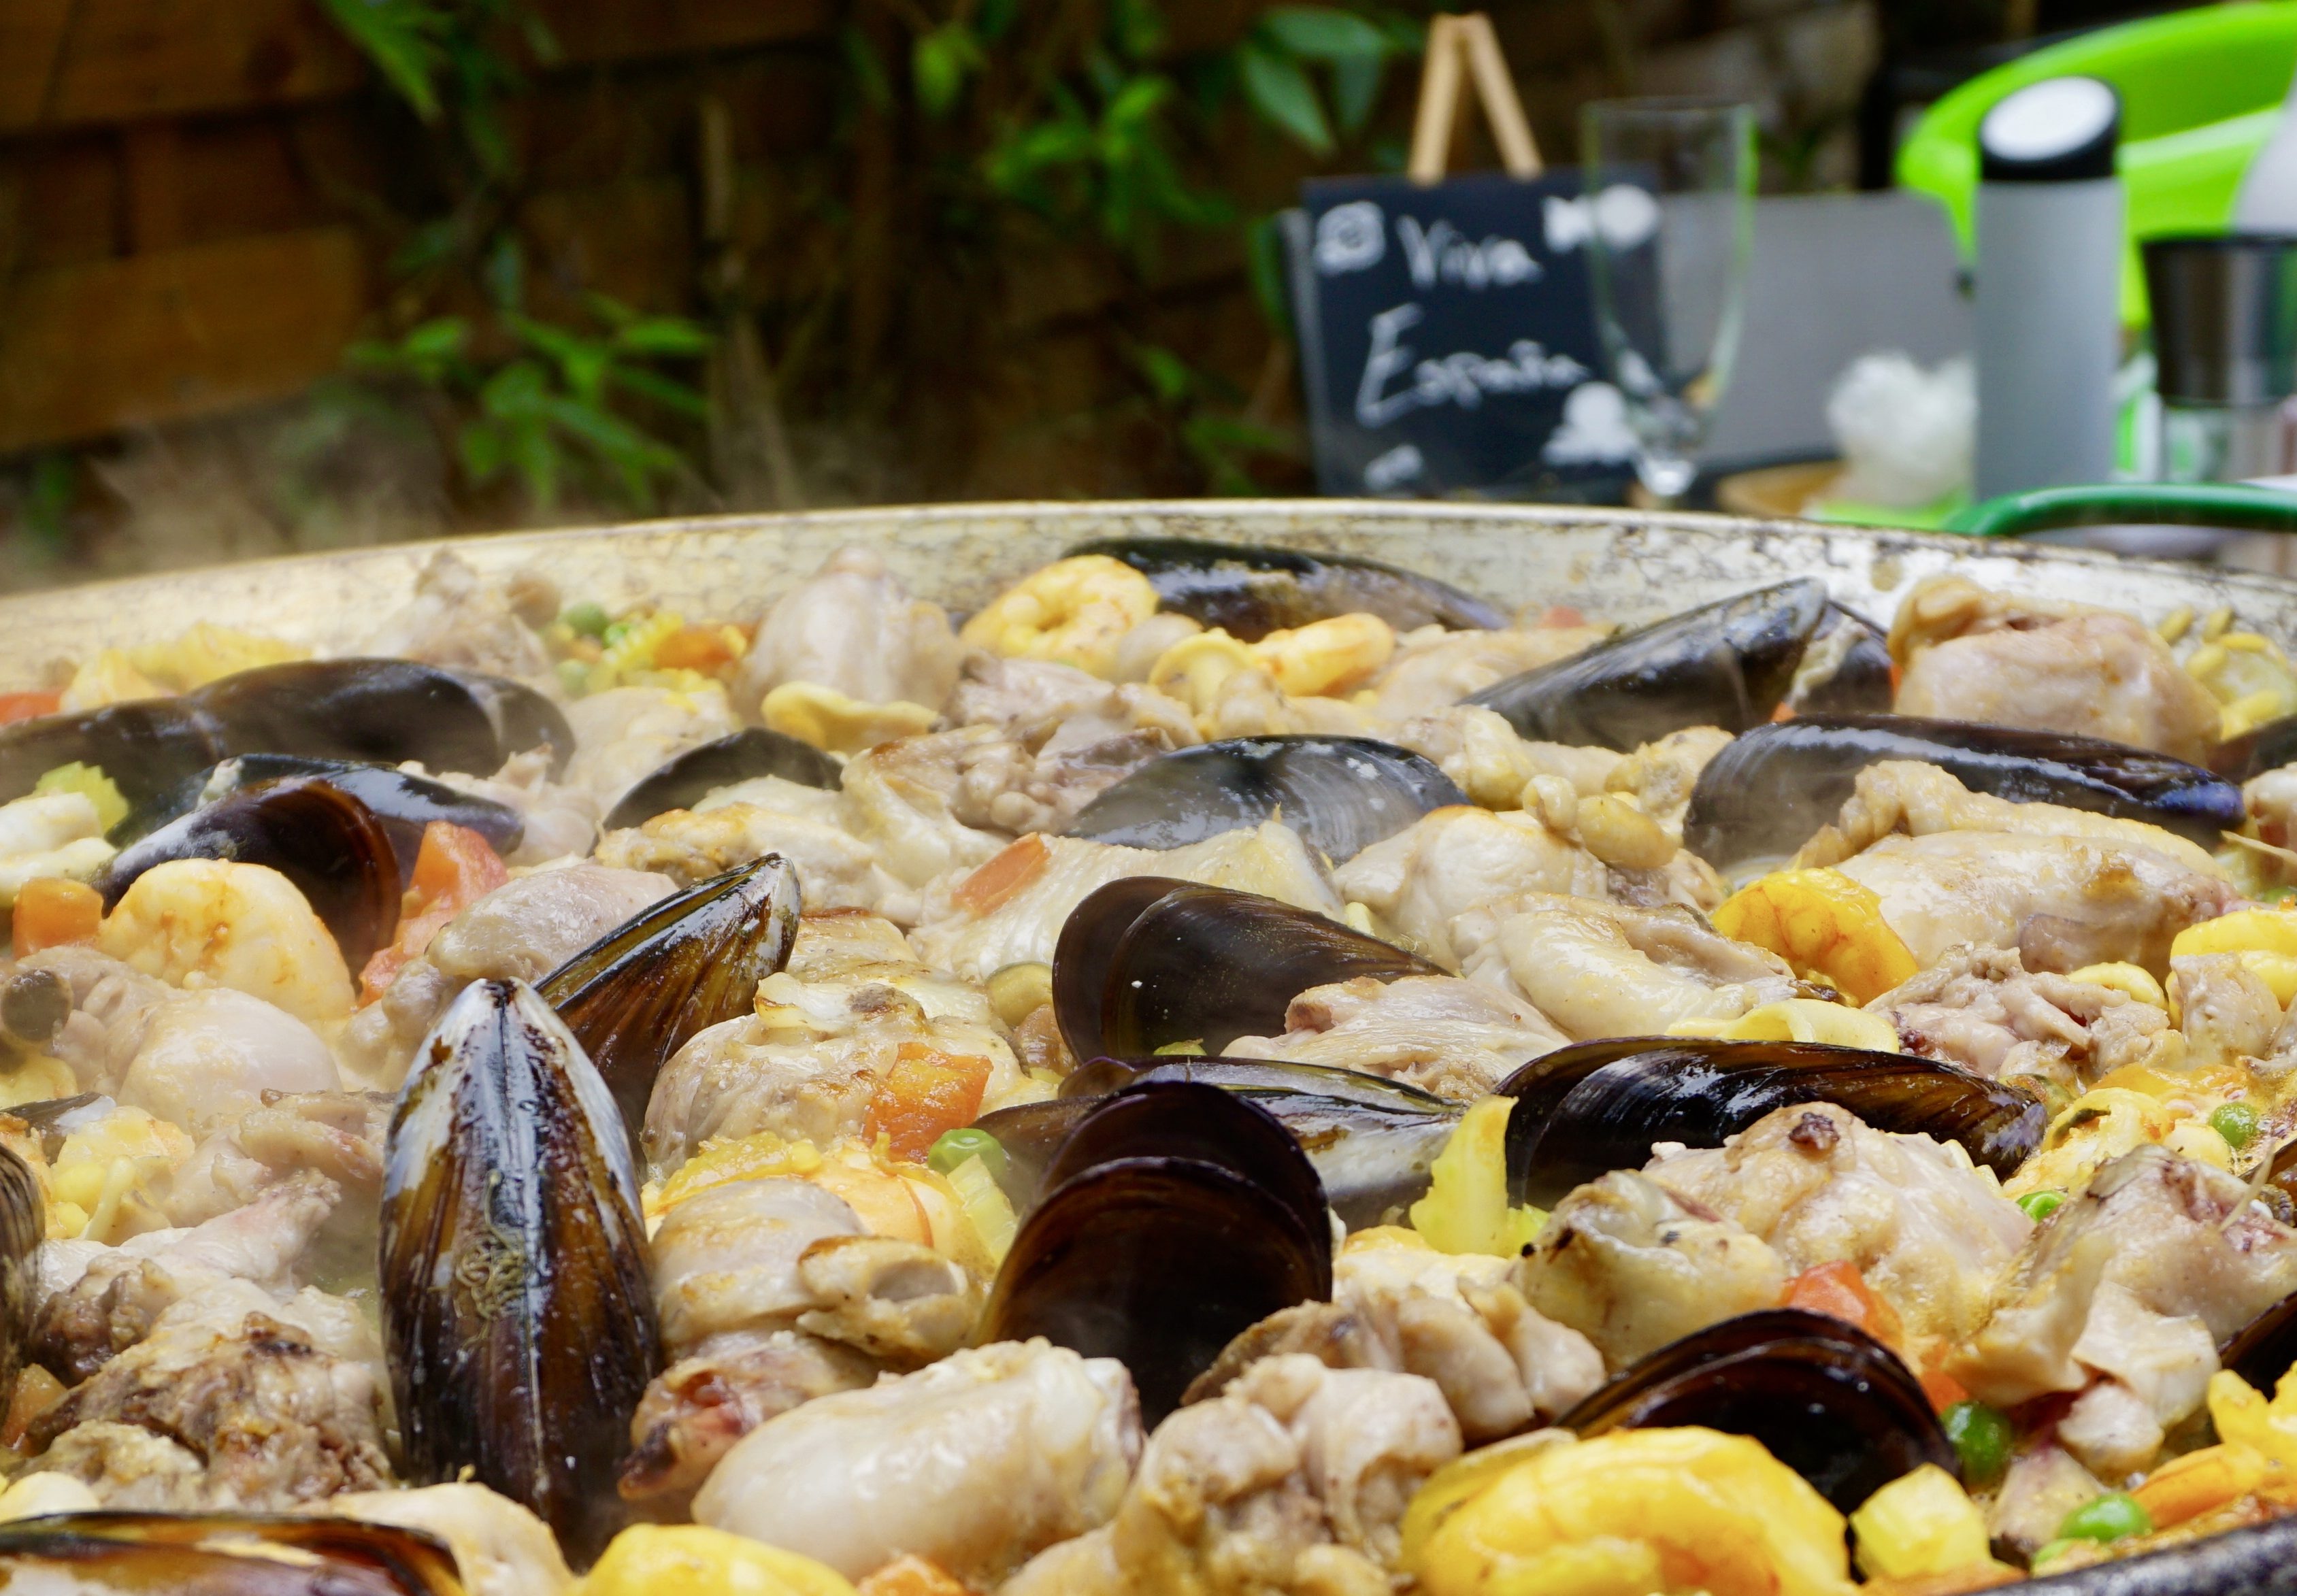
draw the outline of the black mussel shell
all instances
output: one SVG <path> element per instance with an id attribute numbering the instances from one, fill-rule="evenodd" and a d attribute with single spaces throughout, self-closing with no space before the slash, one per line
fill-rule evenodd
<path id="1" fill-rule="evenodd" d="M 1078 546 L 1069 555 L 1100 555 L 1116 558 L 1147 576 L 1157 591 L 1161 609 L 1180 613 L 1248 643 L 1271 632 L 1351 613 L 1376 613 L 1401 632 L 1435 622 L 1450 629 L 1493 629 L 1509 625 L 1503 612 L 1448 585 L 1368 558 L 1261 546 L 1164 538 L 1101 539 Z"/>
<path id="2" fill-rule="evenodd" d="M 769 854 L 649 907 L 568 960 L 537 984 L 539 994 L 557 1013 L 604 1078 L 633 1138 L 641 1133 L 655 1081 L 663 1065 L 698 1031 L 752 1011 L 759 981 L 782 969 L 796 934 L 801 908 L 796 872 L 780 855 Z"/>
<path id="3" fill-rule="evenodd" d="M 235 756 L 173 785 L 129 813 L 109 835 L 111 842 L 124 849 L 169 822 L 249 786 L 293 777 L 317 779 L 350 795 L 366 807 L 389 834 L 399 864 L 402 889 L 410 881 L 425 826 L 437 819 L 482 835 L 498 854 L 509 855 L 523 838 L 523 816 L 513 807 L 389 765 L 312 759 L 292 754 L 251 753 Z"/>
<path id="4" fill-rule="evenodd" d="M 2038 1148 L 2049 1115 L 2038 1099 L 2011 1087 L 1928 1058 L 1813 1043 L 1647 1038 L 1607 1040 L 1560 1049 L 1525 1065 L 1497 1089 L 1517 1100 L 1507 1130 L 1509 1181 L 1515 1199 L 1548 1206 L 1572 1189 L 1613 1170 L 1642 1167 L 1659 1140 L 1712 1148 L 1778 1108 L 1808 1101 L 1836 1104 L 1880 1131 L 1927 1135 L 1961 1145 L 1974 1161 L 2006 1176 Z"/>
<path id="5" fill-rule="evenodd" d="M 1684 846 L 1725 871 L 1747 861 L 1790 856 L 1838 815 L 1865 767 L 1888 759 L 1922 761 L 1945 769 L 1970 789 L 2019 802 L 2041 802 L 2153 824 L 2214 849 L 2223 830 L 2240 827 L 2244 819 L 2242 794 L 2235 784 L 2206 769 L 2159 753 L 2096 738 L 1967 722 L 1881 714 L 1810 716 L 1762 726 L 1741 734 L 1717 753 L 1700 772 L 1685 814 Z"/>
<path id="6" fill-rule="evenodd" d="M 128 702 L 93 711 L 47 716 L 0 727 L 0 802 L 22 795 L 50 769 L 75 761 L 102 767 L 134 809 L 150 803 L 172 786 L 235 753 L 288 753 L 330 761 L 391 764 L 417 760 L 430 769 L 489 776 L 513 754 L 547 744 L 555 769 L 562 769 L 574 745 L 564 717 L 546 697 L 515 682 L 399 660 L 355 658 L 282 663 L 235 673 L 179 697 Z"/>
<path id="7" fill-rule="evenodd" d="M 2297 761 L 2297 717 L 2285 717 L 2264 724 L 2245 734 L 2219 743 L 2210 753 L 2211 769 L 2238 784 Z"/>
<path id="8" fill-rule="evenodd" d="M 671 758 L 626 792 L 603 820 L 605 829 L 630 828 L 671 810 L 690 809 L 712 790 L 762 777 L 778 777 L 803 786 L 834 791 L 841 786 L 842 768 L 830 756 L 794 737 L 762 728 L 751 728 L 689 749 Z"/>
<path id="9" fill-rule="evenodd" d="M 1289 1131 L 1313 1167 L 1329 1205 L 1352 1230 L 1389 1222 L 1428 1190 L 1430 1169 L 1462 1112 L 1461 1107 L 1405 1084 L 1346 1069 L 1277 1061 L 1215 1057 L 1172 1057 L 1136 1060 L 1095 1059 L 1072 1073 L 1052 1101 L 1017 1106 L 984 1115 L 977 1126 L 997 1137 L 1008 1157 L 1007 1193 L 1024 1213 L 1048 1184 L 1041 1172 L 1097 1100 L 1135 1082 L 1193 1082 L 1216 1086 L 1264 1110 Z"/>
<path id="10" fill-rule="evenodd" d="M 2297 1363 L 2297 1294 L 2273 1304 L 2228 1338 L 2219 1350 L 2219 1366 L 2232 1370 L 2260 1390 L 2271 1394 L 2282 1376 Z"/>
<path id="11" fill-rule="evenodd" d="M 427 1483 L 457 1479 L 464 1470 L 543 1518 L 579 1567 L 588 1565 L 626 1519 L 614 1481 L 631 1414 L 662 1359 L 635 1164 L 613 1098 L 578 1043 L 545 1002 L 523 983 L 483 980 L 465 990 L 422 1045 L 391 1122 L 386 1149 L 379 1248 L 383 1337 L 409 1478 Z"/>
<path id="12" fill-rule="evenodd" d="M 1148 762 L 1094 798 L 1070 823 L 1066 834 L 1105 843 L 1161 850 L 1180 847 L 1275 818 L 1289 825 L 1336 864 L 1403 829 L 1432 810 L 1468 802 L 1466 795 L 1428 760 L 1407 750 L 1371 738 L 1313 736 L 1279 736 L 1219 741 L 1168 753 Z"/>
<path id="13" fill-rule="evenodd" d="M 0 1571 L 21 1577 L 25 1588 L 83 1592 L 168 1592 L 171 1596 L 465 1596 L 456 1557 L 443 1542 L 425 1531 L 330 1516 L 208 1513 L 87 1512 L 49 1516 L 0 1525 Z"/>
<path id="14" fill-rule="evenodd" d="M 1149 1425 L 1176 1407 L 1188 1386 L 1244 1328 L 1298 1302 L 1329 1297 L 1331 1287 L 1331 1235 L 1320 1189 L 1297 1148 L 1261 1111 L 1228 1094 L 1186 1083 L 1160 1083 L 1108 1099 L 1079 1121 L 1069 1140 L 1083 1143 L 1074 1157 L 1054 1156 L 1067 1173 L 1025 1219 L 992 1289 L 979 1339 L 1017 1340 L 1037 1335 L 1087 1355 L 1116 1357 L 1131 1370 Z M 1177 1147 L 1207 1155 L 1200 1157 L 1148 1151 Z"/>
<path id="15" fill-rule="evenodd" d="M 35 1257 L 45 1238 L 45 1208 L 39 1182 L 26 1161 L 12 1149 L 0 1145 L 0 1389 L 12 1390 L 30 1331 L 37 1271 Z"/>
<path id="16" fill-rule="evenodd" d="M 261 865 L 276 869 L 297 887 L 333 935 L 351 972 L 359 971 L 375 950 L 390 944 L 397 927 L 403 889 L 398 859 L 389 834 L 365 804 L 328 782 L 293 777 L 243 787 L 150 834 L 113 857 L 95 883 L 107 909 L 113 907 L 138 877 L 159 864 L 182 859 L 215 859 Z"/>
<path id="17" fill-rule="evenodd" d="M 1795 715 L 1889 713 L 1894 701 L 1893 663 L 1889 652 L 1886 631 L 1851 610 L 1830 601 L 1816 633 L 1806 649 L 1784 704 Z"/>
<path id="18" fill-rule="evenodd" d="M 0 726 L 0 802 L 29 794 L 39 777 L 53 768 L 77 761 L 102 768 L 132 806 L 211 765 L 226 753 L 218 728 L 193 698 L 168 698 L 126 702 L 91 711 L 59 713 Z"/>
<path id="19" fill-rule="evenodd" d="M 1827 605 L 1824 587 L 1815 579 L 1799 579 L 1712 603 L 1610 639 L 1590 649 L 1507 679 L 1470 696 L 1465 703 L 1497 711 L 1525 738 L 1627 751 L 1688 727 L 1712 725 L 1736 733 L 1767 721 L 1783 699 Z"/>
<path id="20" fill-rule="evenodd" d="M 1917 1379 L 1886 1345 L 1845 1322 L 1796 1309 L 1758 1312 L 1722 1321 L 1652 1352 L 1557 1421 L 1586 1439 L 1615 1429 L 1694 1426 L 1753 1437 L 1848 1515 L 1876 1490 L 1927 1462 L 1959 1475 L 1959 1460 Z"/>
<path id="21" fill-rule="evenodd" d="M 1187 1159 L 1224 1167 L 1275 1197 L 1291 1210 L 1303 1230 L 1312 1231 L 1325 1222 L 1326 1198 L 1316 1172 L 1295 1139 L 1269 1109 L 1247 1098 L 1223 1093 L 1215 1086 L 1189 1080 L 1163 1080 L 1131 1085 L 1099 1103 L 1075 1126 L 1046 1165 L 1041 1182 L 1048 1191 L 1099 1164 L 1135 1156 Z"/>
<path id="22" fill-rule="evenodd" d="M 1074 1057 L 1145 1057 L 1169 1045 L 1194 1041 L 1206 1054 L 1217 1054 L 1238 1036 L 1281 1033 L 1289 1000 L 1304 990 L 1365 975 L 1383 980 L 1445 973 L 1423 959 L 1316 914 L 1256 894 L 1153 878 L 1124 878 L 1096 890 L 1072 911 L 1056 947 L 1052 981 L 1056 1020 Z M 1150 896 L 1151 883 L 1165 883 L 1168 891 Z"/>

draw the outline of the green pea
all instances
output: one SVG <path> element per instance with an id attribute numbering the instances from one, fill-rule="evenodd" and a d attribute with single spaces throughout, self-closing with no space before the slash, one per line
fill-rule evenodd
<path id="1" fill-rule="evenodd" d="M 2065 1193 L 2047 1189 L 2030 1192 L 2017 1199 L 2017 1205 L 2037 1224 L 2046 1220 L 2065 1202 Z"/>
<path id="2" fill-rule="evenodd" d="M 2253 1140 L 2259 1130 L 2260 1120 L 2256 1109 L 2246 1102 L 2235 1101 L 2224 1104 L 2210 1114 L 2209 1122 L 2231 1148 L 2240 1149 Z"/>
<path id="3" fill-rule="evenodd" d="M 2110 1542 L 2150 1533 L 2154 1528 L 2145 1510 L 2135 1498 L 2124 1493 L 2109 1493 L 2095 1498 L 2070 1513 L 2058 1528 L 2060 1538 Z"/>
<path id="4" fill-rule="evenodd" d="M 2007 1417 L 1996 1409 L 1978 1401 L 1967 1400 L 1950 1404 L 1940 1417 L 1943 1428 L 1958 1452 L 1965 1482 L 1974 1487 L 1984 1486 L 2000 1477 L 2006 1468 L 2014 1438 L 2013 1427 Z"/>
<path id="5" fill-rule="evenodd" d="M 589 666 L 582 662 L 570 659 L 558 662 L 556 670 L 562 687 L 571 696 L 582 696 L 587 693 L 589 682 Z"/>
<path id="6" fill-rule="evenodd" d="M 610 618 L 603 606 L 594 602 L 585 602 L 572 605 L 564 612 L 559 619 L 573 632 L 596 638 L 603 636 L 609 625 Z"/>
<path id="7" fill-rule="evenodd" d="M 2059 1538 L 2045 1543 L 2034 1552 L 2029 1559 L 2029 1568 L 2038 1573 L 2043 1571 L 2046 1566 L 2055 1561 L 2071 1548 L 2082 1543 L 2071 1539 Z"/>
<path id="8" fill-rule="evenodd" d="M 630 630 L 633 623 L 626 621 L 617 621 L 606 624 L 598 635 L 605 645 L 611 646 L 620 642 Z"/>
<path id="9" fill-rule="evenodd" d="M 927 1164 L 935 1172 L 947 1174 L 972 1157 L 980 1156 L 992 1176 L 1001 1180 L 1008 1172 L 1007 1153 L 992 1133 L 971 1126 L 948 1131 L 936 1139 L 928 1152 Z"/>

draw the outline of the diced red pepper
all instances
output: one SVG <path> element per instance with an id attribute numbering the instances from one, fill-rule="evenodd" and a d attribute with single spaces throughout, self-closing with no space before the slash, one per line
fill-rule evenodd
<path id="1" fill-rule="evenodd" d="M 405 965 L 422 954 L 436 934 L 473 902 L 508 882 L 508 870 L 482 835 L 441 820 L 426 825 L 395 939 L 391 945 L 375 952 L 362 972 L 362 1006 L 381 997 Z"/>
<path id="2" fill-rule="evenodd" d="M 1832 1316 L 1851 1324 L 1887 1344 L 1895 1345 L 1902 1336 L 1902 1325 L 1895 1310 L 1868 1286 L 1855 1263 L 1840 1261 L 1815 1266 L 1787 1282 L 1782 1305 Z"/>
<path id="3" fill-rule="evenodd" d="M 96 890 L 86 884 L 62 878 L 34 878 L 20 888 L 13 908 L 12 934 L 14 953 L 19 958 L 49 947 L 96 942 L 101 926 L 103 901 Z"/>
<path id="4" fill-rule="evenodd" d="M 0 692 L 0 725 L 60 712 L 61 695 L 52 691 Z"/>
<path id="5" fill-rule="evenodd" d="M 1050 862 L 1050 851 L 1041 835 L 1033 833 L 1021 837 L 979 867 L 952 891 L 951 901 L 956 907 L 977 917 L 988 915 L 1026 886 Z"/>
<path id="6" fill-rule="evenodd" d="M 899 1049 L 895 1064 L 877 1083 L 869 1106 L 863 1137 L 874 1144 L 882 1134 L 893 1158 L 922 1163 L 935 1140 L 945 1132 L 971 1123 L 978 1116 L 992 1065 L 985 1057 L 943 1054 L 918 1042 L 904 1042 Z"/>

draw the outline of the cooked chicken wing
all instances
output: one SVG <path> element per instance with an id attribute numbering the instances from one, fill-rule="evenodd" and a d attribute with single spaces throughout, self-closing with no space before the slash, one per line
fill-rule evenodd
<path id="1" fill-rule="evenodd" d="M 2118 990 L 2055 974 L 2025 971 L 2016 950 L 1963 947 L 1865 1007 L 1894 1024 L 1905 1051 L 1956 1065 L 1991 1078 L 2035 1083 L 2056 1093 L 2077 1094 L 2084 1085 L 2128 1065 L 2176 1067 L 2186 1045 L 2163 1010 Z"/>
<path id="2" fill-rule="evenodd" d="M 723 688 L 713 682 L 687 692 L 653 687 L 619 687 L 578 698 L 567 706 L 567 719 L 578 745 L 564 775 L 566 784 L 589 790 L 604 814 L 634 785 L 680 752 L 734 733 L 740 726 Z"/>
<path id="3" fill-rule="evenodd" d="M 450 1546 L 467 1596 L 559 1596 L 574 1580 L 547 1526 L 526 1508 L 477 1483 L 449 1483 L 404 1490 L 344 1493 L 326 1499 L 325 1510 L 344 1518 L 416 1529 L 436 1535 Z"/>
<path id="4" fill-rule="evenodd" d="M 1239 1037 L 1222 1049 L 1229 1057 L 1269 1058 L 1343 1068 L 1396 1079 L 1464 1103 L 1486 1094 L 1519 1065 L 1565 1044 L 1569 1040 L 1528 1002 L 1489 985 L 1447 976 L 1409 976 L 1387 983 L 1368 976 L 1312 989 L 1293 999 L 1287 1011 L 1285 1033 L 1272 1037 Z"/>
<path id="5" fill-rule="evenodd" d="M 1610 628 L 1568 624 L 1489 630 L 1451 631 L 1431 624 L 1399 637 L 1395 652 L 1372 685 L 1373 712 L 1382 720 L 1395 721 L 1437 712 L 1503 680 L 1580 652 L 1607 636 Z"/>
<path id="6" fill-rule="evenodd" d="M 963 651 L 941 606 L 912 598 L 877 554 L 851 546 L 834 554 L 815 574 L 784 595 L 769 611 L 735 680 L 735 693 L 745 711 L 753 713 L 766 693 L 785 683 L 803 682 L 827 687 L 864 704 L 903 701 L 937 711 L 951 694 Z"/>

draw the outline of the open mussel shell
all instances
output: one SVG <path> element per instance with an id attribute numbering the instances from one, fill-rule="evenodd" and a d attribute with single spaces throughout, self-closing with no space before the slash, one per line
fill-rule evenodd
<path id="1" fill-rule="evenodd" d="M 782 969 L 796 934 L 801 906 L 796 872 L 780 855 L 770 853 L 653 905 L 569 959 L 538 983 L 537 991 L 559 1016 L 603 1077 L 633 1139 L 641 1131 L 655 1081 L 663 1065 L 698 1031 L 752 1011 L 759 981 Z"/>
<path id="2" fill-rule="evenodd" d="M 1884 629 L 1842 605 L 1830 601 L 1815 636 L 1805 650 L 1783 705 L 1793 714 L 1888 713 L 1895 699 L 1893 668 Z"/>
<path id="3" fill-rule="evenodd" d="M 429 769 L 489 776 L 513 754 L 547 745 L 556 772 L 572 754 L 574 740 L 563 714 L 547 698 L 516 682 L 399 660 L 352 658 L 267 665 L 226 677 L 180 697 L 135 701 L 97 710 L 46 716 L 0 727 L 0 802 L 21 796 L 49 769 L 75 761 L 102 767 L 133 808 L 145 804 L 175 784 L 234 753 L 286 753 L 333 761 L 391 764 L 417 760 Z"/>
<path id="4" fill-rule="evenodd" d="M 1939 766 L 1972 790 L 2019 802 L 2041 802 L 2153 824 L 2214 849 L 2223 830 L 2240 827 L 2245 816 L 2239 786 L 2211 771 L 2160 753 L 2097 738 L 1954 720 L 1864 714 L 1809 716 L 1758 727 L 1733 738 L 1702 769 L 1690 801 L 1684 825 L 1684 846 L 1722 870 L 1746 861 L 1788 857 L 1838 815 L 1862 769 L 1881 761 L 1914 761 Z"/>
<path id="5" fill-rule="evenodd" d="M 1753 1437 L 1848 1515 L 1876 1490 L 1927 1462 L 1959 1475 L 1959 1460 L 1918 1380 L 1887 1346 L 1844 1321 L 1797 1310 L 1758 1312 L 1721 1321 L 1651 1353 L 1557 1421 L 1586 1438 L 1617 1429 L 1694 1426 Z"/>
<path id="6" fill-rule="evenodd" d="M 1433 623 L 1453 629 L 1492 629 L 1509 624 L 1503 612 L 1449 585 L 1367 558 L 1261 546 L 1165 538 L 1126 538 L 1088 542 L 1068 551 L 1071 555 L 1100 555 L 1116 558 L 1146 575 L 1157 591 L 1161 609 L 1184 614 L 1249 643 L 1270 633 L 1347 613 L 1371 613 L 1402 631 Z"/>
<path id="7" fill-rule="evenodd" d="M 60 1592 L 163 1592 L 176 1596 L 462 1596 L 465 1590 L 454 1555 L 443 1542 L 425 1531 L 324 1515 L 106 1512 L 55 1515 L 0 1524 L 0 1571 L 12 1589 Z"/>
<path id="8" fill-rule="evenodd" d="M 1568 1047 L 1526 1064 L 1497 1089 L 1517 1101 L 1506 1129 L 1509 1181 L 1514 1199 L 1548 1206 L 1572 1189 L 1613 1170 L 1642 1167 L 1657 1141 L 1712 1148 L 1780 1107 L 1811 1102 L 1834 1103 L 1876 1129 L 1958 1143 L 1975 1162 L 2006 1176 L 2039 1147 L 2048 1114 L 2038 1099 L 2011 1087 L 1925 1057 L 1812 1043 L 1646 1038 L 1614 1039 Z"/>
<path id="9" fill-rule="evenodd" d="M 635 1167 L 613 1100 L 578 1043 L 546 1003 L 522 982 L 483 980 L 465 988 L 423 1043 L 393 1116 L 386 1148 L 378 1259 L 384 1343 L 409 1477 L 426 1484 L 457 1479 L 464 1471 L 542 1517 L 580 1567 L 594 1558 L 624 1520 L 614 1477 L 632 1411 L 660 1362 L 660 1344 Z"/>
<path id="10" fill-rule="evenodd" d="M 1111 843 L 1160 850 L 1180 847 L 1279 817 L 1337 864 L 1404 828 L 1434 809 L 1467 803 L 1467 796 L 1437 766 L 1418 753 L 1371 738 L 1291 735 L 1217 741 L 1156 757 L 1094 798 L 1067 826 L 1066 835 Z"/>
<path id="11" fill-rule="evenodd" d="M 2219 744 L 2209 755 L 2211 769 L 2238 784 L 2297 761 L 2297 717 L 2283 717 Z"/>
<path id="12" fill-rule="evenodd" d="M 765 728 L 751 728 L 696 746 L 677 754 L 628 790 L 602 822 L 605 829 L 629 828 L 671 810 L 691 809 L 712 790 L 763 777 L 776 777 L 806 786 L 835 791 L 841 786 L 842 767 L 827 754 L 794 737 Z"/>
<path id="13" fill-rule="evenodd" d="M 1238 1036 L 1280 1034 L 1290 1000 L 1308 989 L 1366 975 L 1381 980 L 1444 973 L 1423 959 L 1314 913 L 1256 894 L 1153 877 L 1132 877 L 1108 884 L 1083 899 L 1065 924 L 1052 963 L 1055 1018 L 1074 1057 L 1146 1057 L 1173 1044 L 1193 1043 L 1206 1054 L 1217 1054 Z"/>
<path id="14" fill-rule="evenodd" d="M 211 859 L 268 866 L 292 882 L 334 936 L 351 971 L 359 970 L 376 950 L 391 942 L 399 916 L 402 885 L 399 858 L 389 833 L 363 802 L 330 783 L 309 777 L 290 777 L 243 787 L 152 833 L 114 856 L 95 883 L 109 909 L 144 872 L 166 861 L 186 859 Z"/>
<path id="15" fill-rule="evenodd" d="M 385 827 L 399 858 L 402 887 L 410 878 L 424 827 L 433 820 L 457 825 L 483 836 L 498 854 L 509 855 L 523 838 L 523 816 L 515 808 L 385 764 L 312 759 L 292 754 L 248 753 L 227 759 L 176 783 L 130 811 L 108 835 L 114 845 L 125 848 L 167 824 L 243 788 L 298 777 L 323 781 L 362 802 Z"/>
<path id="16" fill-rule="evenodd" d="M 1495 684 L 1464 701 L 1499 712 L 1525 738 L 1627 751 L 1689 727 L 1713 725 L 1735 733 L 1767 721 L 1792 685 L 1803 654 L 1826 610 L 1825 588 L 1817 580 L 1806 578 L 1766 588 L 1699 607 L 1608 640 L 1587 650 Z"/>
<path id="17" fill-rule="evenodd" d="M 37 1272 L 35 1259 L 45 1236 L 45 1213 L 39 1181 L 26 1161 L 11 1148 L 0 1145 L 0 1389 L 12 1390 L 31 1327 Z"/>
<path id="18" fill-rule="evenodd" d="M 1084 1116 L 1070 1135 L 1079 1150 L 1054 1162 L 1066 1174 L 1024 1220 L 991 1290 L 979 1339 L 1019 1340 L 1036 1335 L 1089 1356 L 1115 1356 L 1131 1370 L 1148 1424 L 1162 1419 L 1236 1334 L 1277 1311 L 1331 1293 L 1331 1234 L 1319 1188 L 1298 1149 L 1263 1112 L 1229 1094 L 1190 1083 L 1165 1082 L 1117 1094 Z"/>

